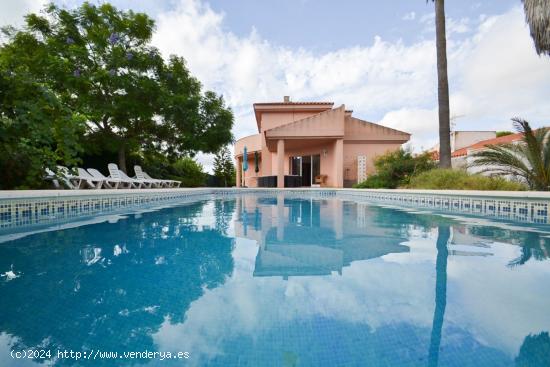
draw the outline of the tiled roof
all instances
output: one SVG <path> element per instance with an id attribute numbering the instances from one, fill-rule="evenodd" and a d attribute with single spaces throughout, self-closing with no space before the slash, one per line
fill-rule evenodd
<path id="1" fill-rule="evenodd" d="M 452 158 L 457 157 L 466 156 L 469 149 L 473 149 L 473 150 L 482 148 L 488 145 L 493 145 L 511 143 L 522 139 L 523 135 L 522 133 L 515 133 L 517 134 L 512 134 L 486 140 L 481 141 L 472 145 L 456 150 L 452 154 Z"/>

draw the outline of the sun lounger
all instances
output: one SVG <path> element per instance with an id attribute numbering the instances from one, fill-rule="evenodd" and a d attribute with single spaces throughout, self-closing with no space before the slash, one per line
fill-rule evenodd
<path id="1" fill-rule="evenodd" d="M 138 180 L 130 178 L 120 170 L 119 170 L 117 165 L 113 163 L 109 163 L 111 164 L 108 164 L 109 174 L 110 172 L 110 178 L 117 179 L 129 186 L 127 187 L 130 188 L 138 188 L 138 189 L 145 185 L 144 184 L 144 183 Z"/>
<path id="2" fill-rule="evenodd" d="M 83 168 L 77 168 L 78 176 L 84 180 L 88 185 L 92 185 L 93 184 L 95 189 L 101 189 L 101 188 L 105 182 L 105 179 L 101 178 L 98 178 L 93 176 Z"/>
<path id="3" fill-rule="evenodd" d="M 162 180 L 150 178 L 146 178 L 142 169 L 140 165 L 136 165 L 134 166 L 135 178 L 137 179 L 150 184 L 150 187 L 154 187 L 158 188 L 166 186 L 166 185 Z"/>
<path id="4" fill-rule="evenodd" d="M 125 184 L 122 180 L 104 176 L 103 174 L 96 169 L 92 168 L 88 168 L 87 170 L 89 174 L 95 178 L 104 180 L 103 181 L 103 185 L 108 188 L 111 189 L 117 189 Z"/>

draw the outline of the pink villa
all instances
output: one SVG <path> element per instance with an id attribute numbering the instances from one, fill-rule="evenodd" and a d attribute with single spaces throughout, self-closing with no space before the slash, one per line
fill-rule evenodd
<path id="1" fill-rule="evenodd" d="M 353 117 L 351 110 L 346 110 L 344 105 L 334 108 L 333 102 L 292 102 L 286 95 L 283 102 L 255 103 L 254 110 L 259 133 L 239 139 L 235 145 L 235 158 L 237 162 L 237 186 L 260 187 L 286 187 L 309 186 L 348 187 L 367 178 L 374 171 L 373 160 L 377 156 L 397 149 L 409 140 L 411 134 Z M 248 170 L 243 171 L 243 161 L 245 146 L 247 151 Z"/>

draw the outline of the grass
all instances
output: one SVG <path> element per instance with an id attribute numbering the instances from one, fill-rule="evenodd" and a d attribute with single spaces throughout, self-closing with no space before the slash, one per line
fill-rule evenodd
<path id="1" fill-rule="evenodd" d="M 491 177 L 474 174 L 468 174 L 465 170 L 442 169 L 434 169 L 420 174 L 411 178 L 410 183 L 401 188 L 416 189 L 428 189 L 441 190 L 445 189 L 454 190 L 485 190 L 508 191 L 522 191 L 527 190 L 526 186 L 520 183 L 507 180 L 501 177 Z"/>

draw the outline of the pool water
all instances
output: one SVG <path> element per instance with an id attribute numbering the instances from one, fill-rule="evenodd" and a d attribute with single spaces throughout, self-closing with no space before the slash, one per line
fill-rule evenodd
<path id="1" fill-rule="evenodd" d="M 240 196 L 214 197 L 95 224 L 31 234 L 0 244 L 0 366 L 23 366 L 41 363 L 58 365 L 251 366 L 550 366 L 550 231 L 518 224 L 493 222 L 410 211 L 337 199 L 297 198 L 248 194 Z M 128 352 L 133 351 L 188 352 L 188 359 L 137 358 L 80 360 L 58 358 L 12 359 L 11 351 L 25 349 Z"/>

